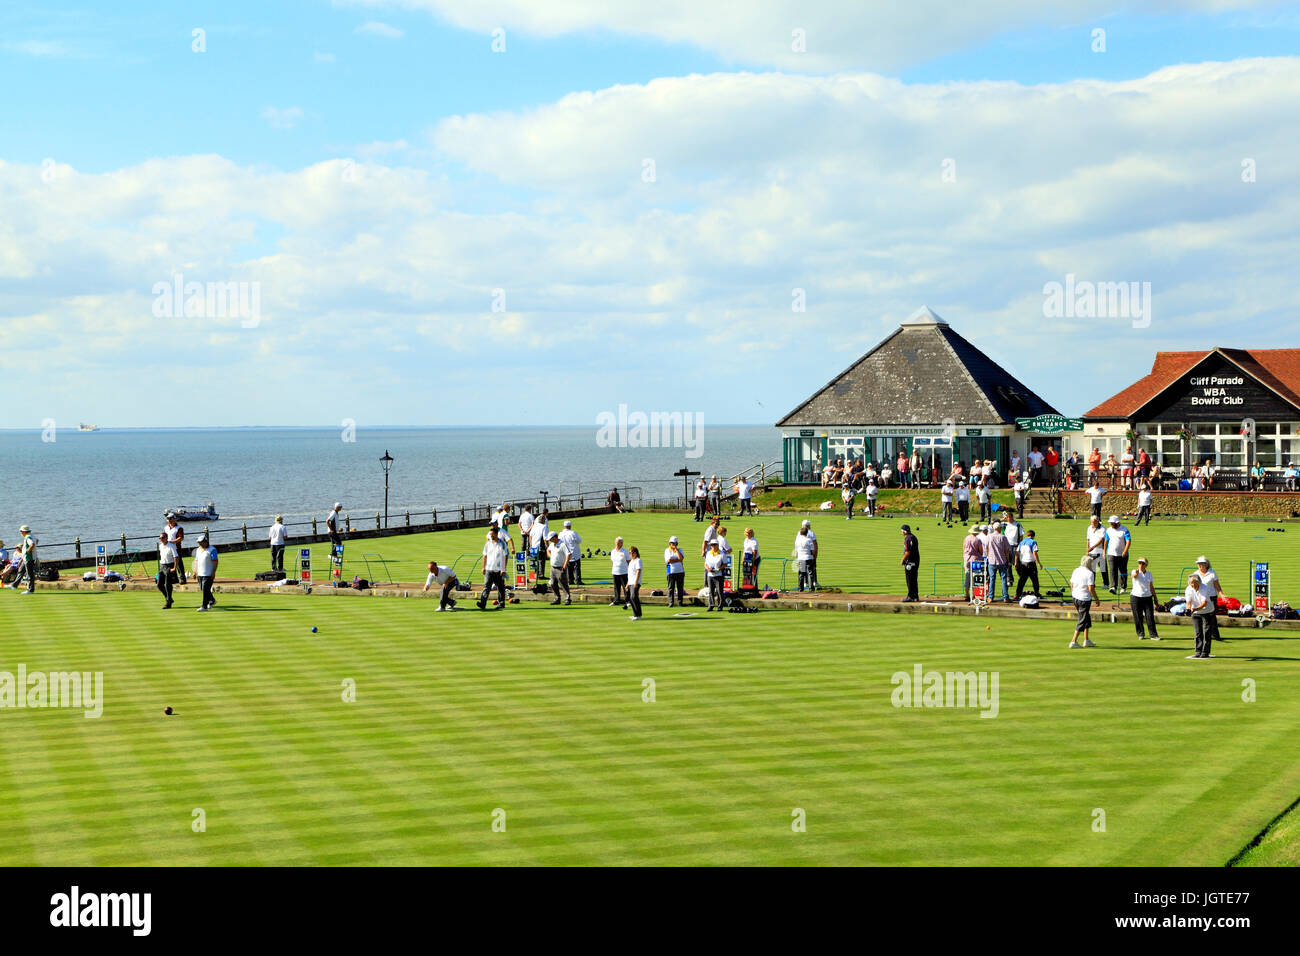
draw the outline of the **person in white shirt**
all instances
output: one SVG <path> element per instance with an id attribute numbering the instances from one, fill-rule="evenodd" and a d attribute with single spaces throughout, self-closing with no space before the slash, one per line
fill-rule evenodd
<path id="1" fill-rule="evenodd" d="M 721 484 L 716 475 L 712 475 L 707 489 L 708 493 L 710 507 L 714 515 L 720 515 L 721 509 Z"/>
<path id="2" fill-rule="evenodd" d="M 1208 654 L 1210 644 L 1216 640 L 1221 640 L 1216 616 L 1218 604 L 1218 600 L 1223 594 L 1222 588 L 1217 573 L 1213 571 L 1207 557 L 1203 555 L 1197 558 L 1197 573 L 1201 581 L 1201 588 L 1206 597 L 1212 613 L 1206 627 L 1208 632 L 1207 649 Z"/>
<path id="3" fill-rule="evenodd" d="M 1212 656 L 1210 652 L 1211 644 L 1209 625 L 1214 620 L 1215 607 L 1207 595 L 1200 574 L 1193 574 L 1188 577 L 1188 584 L 1185 590 L 1186 613 L 1191 616 L 1195 634 L 1195 649 L 1193 655 L 1188 655 L 1186 659 L 1207 659 Z"/>
<path id="4" fill-rule="evenodd" d="M 1135 527 L 1141 525 L 1144 518 L 1149 527 L 1153 500 L 1153 493 L 1150 479 L 1139 479 L 1138 506 L 1138 512 Z"/>
<path id="5" fill-rule="evenodd" d="M 851 483 L 846 481 L 843 485 L 841 492 L 841 498 L 844 503 L 846 512 L 846 520 L 852 520 L 853 514 L 854 504 L 856 493 Z"/>
<path id="6" fill-rule="evenodd" d="M 331 545 L 332 553 L 337 553 L 337 549 L 341 548 L 345 522 L 342 513 L 342 503 L 336 502 L 331 510 L 327 515 L 325 521 Z"/>
<path id="7" fill-rule="evenodd" d="M 498 539 L 505 547 L 508 555 L 514 554 L 514 543 L 509 531 L 509 515 L 503 515 L 498 531 Z"/>
<path id="8" fill-rule="evenodd" d="M 564 520 L 563 528 L 559 533 L 559 539 L 564 546 L 569 555 L 569 568 L 568 581 L 571 586 L 583 585 L 581 574 L 581 538 L 573 529 L 571 520 Z"/>
<path id="9" fill-rule="evenodd" d="M 753 484 L 745 477 L 741 477 L 735 488 L 738 498 L 741 515 L 749 514 L 753 514 L 752 500 Z"/>
<path id="10" fill-rule="evenodd" d="M 610 606 L 627 605 L 629 598 L 629 553 L 623 546 L 625 540 L 621 537 L 617 537 L 610 555 L 611 561 L 611 572 L 613 581 L 614 591 Z"/>
<path id="11" fill-rule="evenodd" d="M 1013 451 L 1010 460 L 1010 470 L 1012 474 L 1018 476 L 1021 470 L 1021 457 L 1019 451 Z"/>
<path id="12" fill-rule="evenodd" d="M 1128 556 L 1131 545 L 1131 535 L 1128 529 L 1121 524 L 1117 515 L 1111 515 L 1108 520 L 1109 526 L 1106 530 L 1106 550 L 1109 582 L 1108 589 L 1111 593 L 1123 594 L 1128 580 Z"/>
<path id="13" fill-rule="evenodd" d="M 456 601 L 449 596 L 459 581 L 451 568 L 444 565 L 440 567 L 434 560 L 428 563 L 428 573 L 424 587 L 425 592 L 436 586 L 441 588 L 438 612 L 456 608 Z"/>
<path id="14" fill-rule="evenodd" d="M 874 480 L 870 480 L 867 485 L 866 489 L 866 493 L 868 512 L 869 517 L 876 517 L 877 501 L 879 490 Z"/>
<path id="15" fill-rule="evenodd" d="M 761 562 L 761 556 L 759 550 L 759 546 L 752 527 L 746 527 L 744 534 L 742 557 L 742 579 L 753 582 L 756 587 L 759 566 Z"/>
<path id="16" fill-rule="evenodd" d="M 1017 549 L 1021 539 L 1023 538 L 1023 527 L 1018 520 L 1006 522 L 1003 527 L 1003 534 L 1007 539 L 1013 550 Z"/>
<path id="17" fill-rule="evenodd" d="M 505 581 L 504 577 L 508 560 L 508 551 L 504 543 L 499 539 L 498 530 L 495 526 L 490 526 L 487 533 L 487 539 L 482 552 L 482 566 L 484 583 L 478 604 L 479 610 L 485 610 L 489 595 L 495 587 L 498 593 L 498 599 L 494 603 L 494 609 L 504 609 L 506 602 Z"/>
<path id="18" fill-rule="evenodd" d="M 970 496 L 970 491 L 969 487 L 965 481 L 958 479 L 955 495 L 959 520 L 962 524 L 966 524 L 969 520 L 970 506 L 969 508 Z"/>
<path id="19" fill-rule="evenodd" d="M 165 596 L 165 603 L 162 609 L 170 609 L 173 605 L 173 588 L 178 576 L 177 566 L 178 556 L 175 546 L 168 541 L 167 534 L 164 532 L 159 535 L 159 571 L 157 579 L 158 590 Z"/>
<path id="20" fill-rule="evenodd" d="M 547 548 L 549 540 L 549 532 L 547 512 L 542 511 L 530 526 L 529 541 L 530 557 L 533 563 L 537 582 L 542 582 L 544 575 L 544 568 L 547 558 Z"/>
<path id="21" fill-rule="evenodd" d="M 1072 639 L 1068 648 L 1093 647 L 1097 646 L 1088 637 L 1092 625 L 1090 613 L 1091 604 L 1097 599 L 1095 588 L 1095 577 L 1091 567 L 1091 560 L 1085 555 L 1080 561 L 1080 566 L 1073 571 L 1070 580 L 1071 593 L 1076 612 L 1076 622 Z M 1082 635 L 1082 644 L 1078 639 Z"/>
<path id="22" fill-rule="evenodd" d="M 642 618 L 642 607 L 639 597 L 643 576 L 643 563 L 638 550 L 634 545 L 630 550 L 627 568 L 627 585 L 628 607 L 632 611 L 631 620 L 636 622 Z"/>
<path id="23" fill-rule="evenodd" d="M 522 506 L 518 521 L 519 530 L 525 540 L 529 540 L 532 527 L 535 519 L 528 504 Z"/>
<path id="24" fill-rule="evenodd" d="M 701 557 L 706 555 L 712 542 L 717 538 L 718 529 L 720 525 L 720 518 L 715 516 L 712 519 L 704 534 L 701 550 Z"/>
<path id="25" fill-rule="evenodd" d="M 1101 514 L 1102 500 L 1103 496 L 1107 493 L 1107 489 L 1102 488 L 1099 479 L 1094 477 L 1088 491 L 1091 507 L 1091 514 L 1100 520 Z"/>
<path id="26" fill-rule="evenodd" d="M 1148 563 L 1146 557 L 1138 557 L 1137 562 L 1138 567 L 1131 572 L 1130 604 L 1138 639 L 1143 640 L 1146 636 L 1145 631 L 1149 630 L 1151 640 L 1159 641 L 1154 610 L 1157 598 L 1155 593 L 1153 575 L 1148 569 Z"/>
<path id="27" fill-rule="evenodd" d="M 704 520 L 708 495 L 707 486 L 706 482 L 701 478 L 696 481 L 694 495 L 695 521 L 700 522 Z"/>
<path id="28" fill-rule="evenodd" d="M 976 489 L 976 493 L 980 511 L 980 521 L 991 521 L 991 492 L 986 482 L 982 479 Z"/>
<path id="29" fill-rule="evenodd" d="M 908 473 L 911 480 L 911 487 L 916 488 L 920 487 L 923 459 L 919 451 L 914 451 L 910 460 Z"/>
<path id="30" fill-rule="evenodd" d="M 28 525 L 24 524 L 19 528 L 20 542 L 18 551 L 19 557 L 18 574 L 14 584 L 15 589 L 26 580 L 26 589 L 20 593 L 26 595 L 34 594 L 40 564 L 37 550 L 38 540 Z"/>
<path id="31" fill-rule="evenodd" d="M 684 556 L 680 548 L 678 538 L 672 535 L 664 552 L 664 557 L 668 587 L 669 607 L 680 606 L 685 606 L 684 575 L 685 577 Z"/>
<path id="32" fill-rule="evenodd" d="M 1029 482 L 1021 476 L 1017 476 L 1016 480 L 1013 486 L 1013 492 L 1017 518 L 1023 519 L 1024 515 L 1024 510 L 1030 487 Z"/>
<path id="33" fill-rule="evenodd" d="M 718 541 L 714 540 L 711 544 L 709 552 L 705 555 L 704 560 L 708 590 L 708 611 L 714 611 L 716 602 L 716 608 L 721 609 L 724 605 L 725 558 L 720 551 Z"/>
<path id="34" fill-rule="evenodd" d="M 283 522 L 283 515 L 277 514 L 268 532 L 268 540 L 270 545 L 271 559 L 271 570 L 284 572 L 284 555 L 287 538 L 287 530 Z"/>
<path id="35" fill-rule="evenodd" d="M 490 518 L 490 523 L 500 529 L 501 522 L 506 513 L 504 504 L 496 508 Z"/>
<path id="36" fill-rule="evenodd" d="M 1029 529 L 1017 547 L 1017 588 L 1015 598 L 1018 602 L 1023 595 L 1025 583 L 1028 578 L 1032 584 L 1032 593 L 1037 597 L 1041 598 L 1039 591 L 1039 569 L 1042 564 L 1036 540 L 1034 531 Z"/>
<path id="37" fill-rule="evenodd" d="M 732 569 L 733 565 L 732 552 L 732 547 L 727 536 L 727 528 L 724 526 L 719 526 L 716 543 L 724 559 L 726 576 L 728 580 L 732 580 Z"/>
<path id="38" fill-rule="evenodd" d="M 951 478 L 948 478 L 941 489 L 941 495 L 942 511 L 940 520 L 951 526 L 953 516 L 952 507 L 954 492 L 954 486 Z"/>
<path id="39" fill-rule="evenodd" d="M 565 597 L 564 604 L 571 605 L 571 598 L 567 565 L 570 558 L 567 550 L 556 532 L 550 532 L 548 539 L 548 557 L 551 565 L 550 582 L 550 588 L 555 597 L 550 603 L 555 606 L 560 604 L 560 592 L 564 591 Z"/>
<path id="40" fill-rule="evenodd" d="M 1042 483 L 1042 470 L 1044 461 L 1044 457 L 1037 446 L 1035 446 L 1029 455 L 1029 467 L 1031 475 L 1030 480 L 1031 485 L 1038 485 Z"/>
<path id="41" fill-rule="evenodd" d="M 1132 446 L 1127 446 L 1120 459 L 1121 488 L 1130 489 L 1133 487 L 1133 479 L 1134 467 L 1136 459 Z"/>
<path id="42" fill-rule="evenodd" d="M 176 566 L 178 581 L 183 586 L 186 582 L 186 574 L 183 561 L 184 533 L 183 527 L 179 524 L 177 516 L 169 511 L 166 516 L 167 525 L 164 530 L 168 541 L 175 548 L 177 557 Z"/>
<path id="43" fill-rule="evenodd" d="M 1106 546 L 1106 530 L 1098 517 L 1094 515 L 1090 519 L 1090 525 L 1085 531 L 1085 553 L 1092 561 L 1093 568 L 1101 570 L 1103 586 L 1109 587 L 1108 569 L 1105 552 Z"/>
<path id="44" fill-rule="evenodd" d="M 213 590 L 216 570 L 219 562 L 218 551 L 211 545 L 207 534 L 201 534 L 198 540 L 198 544 L 193 553 L 193 565 L 194 573 L 200 586 L 201 600 L 200 612 L 205 612 L 216 605 Z"/>
<path id="45" fill-rule="evenodd" d="M 819 587 L 816 570 L 818 547 L 816 537 L 812 530 L 810 521 L 805 518 L 795 540 L 794 555 L 797 560 L 799 591 L 815 590 Z"/>

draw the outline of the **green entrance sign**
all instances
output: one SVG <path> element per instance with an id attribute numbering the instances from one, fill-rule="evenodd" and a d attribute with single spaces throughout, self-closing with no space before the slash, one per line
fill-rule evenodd
<path id="1" fill-rule="evenodd" d="M 982 429 L 975 429 L 970 428 L 966 429 L 966 436 L 978 437 L 982 436 Z"/>
<path id="2" fill-rule="evenodd" d="M 1044 433 L 1057 433 L 1069 431 L 1082 431 L 1084 421 L 1080 418 L 1068 418 L 1060 415 L 1046 414 L 1028 418 L 1017 418 L 1015 423 L 1017 431 Z"/>
<path id="3" fill-rule="evenodd" d="M 812 429 L 800 429 L 800 437 L 814 437 L 815 431 Z"/>

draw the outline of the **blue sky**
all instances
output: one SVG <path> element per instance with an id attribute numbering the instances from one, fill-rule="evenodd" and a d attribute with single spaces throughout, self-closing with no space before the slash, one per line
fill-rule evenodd
<path id="1" fill-rule="evenodd" d="M 712 421 L 770 423 L 926 303 L 1065 412 L 1076 415 L 1145 372 L 1156 349 L 1224 345 L 1295 346 L 1294 282 L 1300 16 L 1292 6 L 1246 0 L 989 2 L 976 11 L 928 0 L 908 4 L 754 0 L 743 19 L 687 0 L 299 1 L 279 3 L 6 4 L 0 18 L 0 314 L 0 371 L 40 370 L 40 382 L 0 408 L 0 428 L 93 418 L 116 425 L 321 424 L 586 424 L 613 407 L 708 411 Z M 1150 328 L 1113 317 L 1086 322 L 1043 316 L 1042 286 L 1069 273 L 1099 281 L 1152 281 L 1156 303 Z M 257 322 L 224 315 L 159 316 L 155 288 L 179 273 L 204 285 L 257 285 Z M 101 413 L 105 382 L 212 383 L 220 399 L 165 407 L 121 396 Z M 808 311 L 791 312 L 793 290 L 804 289 Z M 496 26 L 505 30 L 505 52 L 491 50 Z"/>

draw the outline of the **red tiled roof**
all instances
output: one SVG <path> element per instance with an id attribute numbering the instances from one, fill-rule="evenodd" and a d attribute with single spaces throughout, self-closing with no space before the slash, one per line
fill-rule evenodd
<path id="1" fill-rule="evenodd" d="M 1210 350 L 1187 352 L 1157 352 L 1151 373 L 1084 414 L 1087 419 L 1127 419 L 1207 357 L 1217 351 L 1292 404 L 1300 407 L 1300 349 L 1276 349 L 1254 350 L 1221 348 Z"/>

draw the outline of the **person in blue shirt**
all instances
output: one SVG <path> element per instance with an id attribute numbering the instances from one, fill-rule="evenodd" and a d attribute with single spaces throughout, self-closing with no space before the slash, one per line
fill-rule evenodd
<path id="1" fill-rule="evenodd" d="M 9 551 L 4 546 L 4 542 L 0 539 L 0 583 L 9 583 L 11 576 L 9 573 L 10 555 Z"/>
<path id="2" fill-rule="evenodd" d="M 1283 474 L 1285 481 L 1287 491 L 1293 491 L 1297 490 L 1297 479 L 1300 478 L 1300 470 L 1298 470 L 1294 463 L 1289 463 Z"/>
<path id="3" fill-rule="evenodd" d="M 194 552 L 193 570 L 200 586 L 201 594 L 201 605 L 198 611 L 205 612 L 217 604 L 213 595 L 213 585 L 219 559 L 217 549 L 212 546 L 206 533 L 198 538 L 198 545 Z"/>
<path id="4" fill-rule="evenodd" d="M 1121 524 L 1118 515 L 1111 515 L 1108 520 L 1108 526 L 1105 532 L 1106 550 L 1106 558 L 1108 569 L 1109 585 L 1107 589 L 1112 593 L 1121 594 L 1125 593 L 1125 585 L 1128 581 L 1128 557 L 1131 544 L 1131 536 L 1129 530 Z"/>

